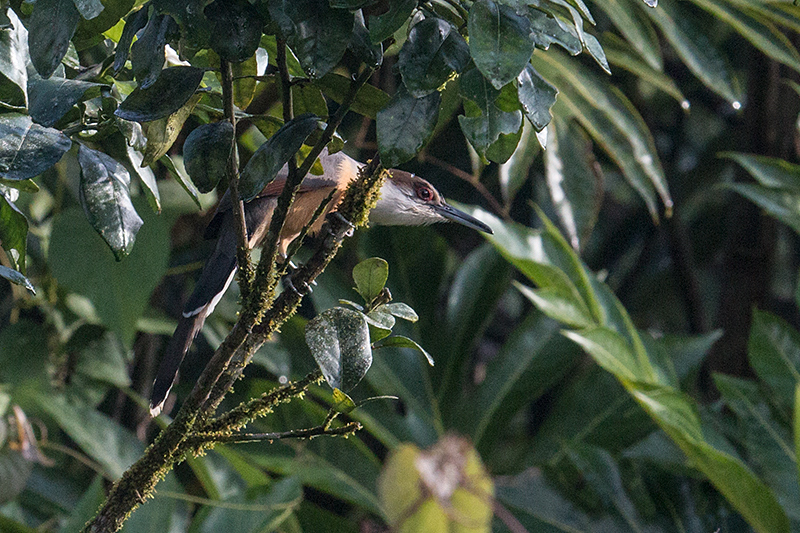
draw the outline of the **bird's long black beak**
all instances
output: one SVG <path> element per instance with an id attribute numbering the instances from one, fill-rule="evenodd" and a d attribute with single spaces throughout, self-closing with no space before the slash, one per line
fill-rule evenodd
<path id="1" fill-rule="evenodd" d="M 491 234 L 493 234 L 492 230 L 489 226 L 473 217 L 445 203 L 433 206 L 437 213 L 451 221 L 458 223 L 473 229 Z"/>

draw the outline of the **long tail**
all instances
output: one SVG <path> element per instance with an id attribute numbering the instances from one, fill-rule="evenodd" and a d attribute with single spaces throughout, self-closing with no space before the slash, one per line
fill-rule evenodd
<path id="1" fill-rule="evenodd" d="M 194 339 L 202 328 L 206 318 L 213 310 L 234 278 L 236 270 L 236 242 L 233 232 L 225 225 L 220 235 L 214 252 L 207 261 L 193 292 L 186 304 L 183 314 L 163 356 L 152 390 L 150 404 L 150 414 L 155 417 L 161 412 L 165 400 L 176 379 L 179 368 Z"/>

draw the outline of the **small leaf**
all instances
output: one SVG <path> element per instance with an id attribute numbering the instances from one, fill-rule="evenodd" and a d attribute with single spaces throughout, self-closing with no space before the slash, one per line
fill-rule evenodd
<path id="1" fill-rule="evenodd" d="M 381 340 L 375 343 L 374 349 L 387 347 L 404 348 L 412 348 L 422 353 L 426 359 L 430 366 L 434 366 L 434 358 L 423 348 L 419 344 L 413 340 L 404 336 L 396 335 Z"/>
<path id="2" fill-rule="evenodd" d="M 398 67 L 408 92 L 415 98 L 421 98 L 437 90 L 455 73 L 460 73 L 469 62 L 469 49 L 465 41 L 454 27 L 442 19 L 428 18 L 413 26 L 398 56 Z"/>
<path id="3" fill-rule="evenodd" d="M 395 303 L 388 303 L 383 305 L 378 309 L 384 309 L 391 313 L 394 316 L 408 321 L 412 323 L 418 321 L 419 317 L 412 307 L 402 302 L 397 302 Z"/>
<path id="4" fill-rule="evenodd" d="M 477 67 L 496 89 L 500 89 L 518 76 L 530 59 L 535 44 L 529 36 L 531 30 L 529 20 L 516 14 L 512 7 L 489 0 L 478 0 L 471 6 L 468 25 L 470 39 L 469 46 L 471 55 Z"/>
<path id="5" fill-rule="evenodd" d="M 213 25 L 213 37 L 211 44 L 214 51 L 223 59 L 234 62 L 242 62 L 254 56 L 259 44 L 264 22 L 257 8 L 246 0 L 217 0 L 205 7 L 205 15 Z"/>
<path id="6" fill-rule="evenodd" d="M 13 10 L 0 9 L 7 12 L 12 27 L 5 29 L 0 29 L 0 108 L 8 108 L 24 112 L 27 107 L 27 73 L 26 64 L 29 55 L 28 44 L 28 32 Z"/>
<path id="7" fill-rule="evenodd" d="M 325 311 L 306 324 L 305 333 L 306 341 L 324 377 L 331 387 L 349 391 L 361 381 L 372 363 L 372 355 L 367 324 L 362 313 L 339 307 L 335 307 Z"/>
<path id="8" fill-rule="evenodd" d="M 16 270 L 0 265 L 0 276 L 14 284 L 19 285 L 25 288 L 33 295 L 35 295 L 35 288 L 29 279 Z"/>
<path id="9" fill-rule="evenodd" d="M 374 257 L 358 263 L 354 268 L 352 272 L 353 278 L 356 284 L 356 289 L 368 305 L 382 292 L 388 278 L 389 265 L 383 258 Z"/>
<path id="10" fill-rule="evenodd" d="M 0 178 L 11 180 L 23 180 L 35 177 L 56 164 L 71 146 L 72 142 L 61 131 L 41 126 L 32 122 L 31 117 L 12 113 L 0 115 Z"/>
<path id="11" fill-rule="evenodd" d="M 768 214 L 792 228 L 795 232 L 800 233 L 800 212 L 798 208 L 800 204 L 800 192 L 787 189 L 776 189 L 749 183 L 733 183 L 726 186 L 763 208 Z"/>
<path id="12" fill-rule="evenodd" d="M 89 149 L 81 145 L 77 156 L 81 167 L 81 176 L 80 199 L 89 222 L 110 247 L 118 261 L 128 255 L 131 251 L 138 231 L 143 223 L 132 204 L 130 197 L 130 176 L 126 169 L 119 163 L 104 153 Z"/>
<path id="13" fill-rule="evenodd" d="M 165 62 L 166 34 L 174 23 L 170 16 L 157 14 L 154 12 L 136 41 L 131 47 L 130 54 L 132 68 L 140 89 L 148 89 L 155 83 L 161 72 Z"/>
<path id="14" fill-rule="evenodd" d="M 295 116 L 299 116 L 308 113 L 322 117 L 328 117 L 328 109 L 326 101 L 319 88 L 313 85 L 294 84 L 291 88 L 292 102 Z"/>
<path id="15" fill-rule="evenodd" d="M 200 192 L 207 193 L 214 189 L 226 172 L 233 145 L 233 127 L 229 121 L 222 121 L 214 123 L 202 125 L 191 132 L 186 139 L 183 150 L 184 164 L 187 172 Z"/>
<path id="16" fill-rule="evenodd" d="M 345 393 L 337 388 L 333 388 L 333 396 L 334 402 L 333 409 L 340 413 L 347 414 L 353 411 L 357 407 L 354 401 Z"/>
<path id="17" fill-rule="evenodd" d="M 201 83 L 204 73 L 204 69 L 186 66 L 178 66 L 162 70 L 157 80 L 147 89 L 136 88 L 120 105 L 114 114 L 123 119 L 139 122 L 145 122 L 152 121 L 169 116 L 183 107 L 191 98 Z"/>
<path id="18" fill-rule="evenodd" d="M 412 96 L 401 86 L 388 105 L 378 112 L 376 125 L 378 142 L 382 163 L 388 167 L 397 166 L 413 158 L 431 137 L 438 119 L 441 96 L 439 92 L 434 92 L 418 100 Z"/>
<path id="19" fill-rule="evenodd" d="M 24 274 L 26 271 L 26 255 L 27 245 L 28 223 L 27 219 L 11 200 L 7 193 L 0 186 L 0 243 L 10 259 L 12 268 L 19 271 Z"/>
<path id="20" fill-rule="evenodd" d="M 273 181 L 280 170 L 298 151 L 307 137 L 316 129 L 319 117 L 310 114 L 306 114 L 294 118 L 283 126 L 256 151 L 248 162 L 241 174 L 239 186 L 239 191 L 241 199 L 246 202 L 256 197 L 266 185 Z"/>
<path id="21" fill-rule="evenodd" d="M 520 104 L 525 115 L 537 131 L 541 131 L 550 123 L 551 117 L 550 110 L 556 100 L 558 91 L 537 72 L 529 63 L 517 78 L 518 87 L 517 93 Z"/>
<path id="22" fill-rule="evenodd" d="M 31 60 L 38 73 L 44 78 L 49 78 L 54 72 L 66 54 L 69 46 L 69 42 L 73 35 L 80 19 L 80 15 L 72 0 L 39 0 L 34 5 L 32 14 L 28 22 L 28 44 L 31 55 Z"/>
<path id="23" fill-rule="evenodd" d="M 417 0 L 396 0 L 389 3 L 389 10 L 381 15 L 370 17 L 368 21 L 369 33 L 370 38 L 373 43 L 379 43 L 391 37 L 408 19 L 417 5 Z"/>

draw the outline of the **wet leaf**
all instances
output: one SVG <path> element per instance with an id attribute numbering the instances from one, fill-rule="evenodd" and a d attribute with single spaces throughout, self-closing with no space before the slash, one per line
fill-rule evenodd
<path id="1" fill-rule="evenodd" d="M 436 18 L 427 18 L 413 27 L 409 33 L 408 38 L 401 49 L 398 58 L 398 67 L 408 92 L 415 98 L 421 98 L 439 89 L 455 73 L 460 73 L 470 61 L 469 49 L 465 41 L 454 27 L 444 20 Z"/>
<path id="2" fill-rule="evenodd" d="M 122 119 L 139 122 L 147 122 L 157 120 L 171 115 L 183 107 L 191 99 L 201 82 L 204 73 L 204 69 L 186 66 L 178 66 L 161 70 L 157 80 L 147 90 L 137 87 L 120 105 L 114 113 Z"/>
<path id="3" fill-rule="evenodd" d="M 187 172 L 200 192 L 205 193 L 214 189 L 225 174 L 227 170 L 229 158 L 232 152 L 234 131 L 230 121 L 221 121 L 216 123 L 206 124 L 201 126 L 192 131 L 186 139 L 183 149 L 184 164 Z"/>
<path id="4" fill-rule="evenodd" d="M 339 307 L 326 310 L 307 323 L 305 331 L 306 341 L 327 382 L 331 387 L 349 391 L 361 381 L 372 363 L 372 355 L 367 324 L 362 313 Z"/>
<path id="5" fill-rule="evenodd" d="M 57 163 L 72 144 L 69 138 L 58 130 L 46 127 L 33 123 L 30 117 L 12 113 L 0 115 L 0 178 L 11 180 L 24 180 L 37 176 Z"/>
<path id="6" fill-rule="evenodd" d="M 531 29 L 529 20 L 518 15 L 512 7 L 489 0 L 478 0 L 471 6 L 468 26 L 470 38 L 469 45 L 470 53 L 477 67 L 496 89 L 500 89 L 518 76 L 530 59 L 535 44 L 529 36 Z"/>
<path id="7" fill-rule="evenodd" d="M 80 146 L 77 158 L 81 167 L 81 178 L 80 199 L 89 222 L 110 247 L 118 261 L 128 255 L 131 251 L 137 234 L 143 223 L 132 204 L 130 196 L 130 175 L 122 165 L 104 153 Z"/>
<path id="8" fill-rule="evenodd" d="M 239 191 L 241 199 L 246 202 L 251 200 L 257 196 L 267 184 L 273 181 L 280 170 L 298 151 L 307 137 L 316 129 L 319 117 L 310 114 L 306 114 L 294 118 L 288 123 L 283 126 L 256 151 L 248 162 L 240 176 Z"/>
<path id="9" fill-rule="evenodd" d="M 410 95 L 404 88 L 400 88 L 387 106 L 378 112 L 376 125 L 378 144 L 382 163 L 388 167 L 393 167 L 401 164 L 413 158 L 431 137 L 437 122 L 441 97 L 440 92 L 434 92 L 422 98 L 417 99 Z"/>
<path id="10" fill-rule="evenodd" d="M 28 32 L 13 10 L 8 9 L 7 12 L 12 28 L 0 29 L 0 108 L 8 108 L 20 111 L 24 111 L 27 107 L 27 74 L 26 63 L 28 59 Z"/>
<path id="11" fill-rule="evenodd" d="M 578 55 L 582 50 L 582 44 L 574 28 L 569 26 L 561 20 L 539 10 L 532 9 L 528 11 L 527 17 L 531 25 L 531 35 L 537 47 L 547 51 L 552 44 L 557 44 L 566 50 L 572 55 Z"/>
<path id="12" fill-rule="evenodd" d="M 72 0 L 40 0 L 35 3 L 31 16 L 28 22 L 28 44 L 31 55 L 31 60 L 38 73 L 44 78 L 48 78 L 53 74 L 68 50 L 69 42 L 73 35 L 80 19 L 80 15 Z"/>

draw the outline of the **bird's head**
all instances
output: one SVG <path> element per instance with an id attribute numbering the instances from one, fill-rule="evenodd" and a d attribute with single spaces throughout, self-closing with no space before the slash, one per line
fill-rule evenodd
<path id="1" fill-rule="evenodd" d="M 413 174 L 403 171 L 391 169 L 381 189 L 381 197 L 369 214 L 370 223 L 378 225 L 409 225 L 416 226 L 449 221 L 456 222 L 476 230 L 492 234 L 491 228 L 473 217 L 447 204 L 437 190 L 427 181 Z"/>

